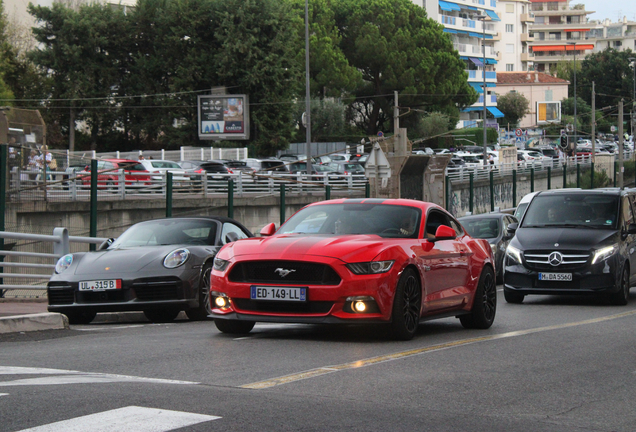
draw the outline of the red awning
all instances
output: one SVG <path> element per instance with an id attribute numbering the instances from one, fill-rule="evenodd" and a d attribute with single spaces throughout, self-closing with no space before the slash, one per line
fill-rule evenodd
<path id="1" fill-rule="evenodd" d="M 576 51 L 593 49 L 595 45 L 587 44 L 579 44 L 575 45 L 553 45 L 533 46 L 532 48 L 533 52 L 556 51 L 571 51 L 578 50 Z"/>

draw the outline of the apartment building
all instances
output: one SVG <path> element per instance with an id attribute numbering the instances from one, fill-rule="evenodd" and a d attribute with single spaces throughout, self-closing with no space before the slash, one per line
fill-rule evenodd
<path id="1" fill-rule="evenodd" d="M 526 71 L 534 69 L 534 57 L 530 51 L 529 47 L 529 43 L 534 41 L 532 34 L 529 30 L 530 25 L 534 23 L 534 15 L 530 12 L 531 4 L 529 0 L 499 0 L 498 5 L 498 14 L 501 18 L 501 22 L 499 26 L 499 33 L 495 40 L 495 50 L 500 53 L 500 60 L 496 66 L 496 72 Z"/>
<path id="2" fill-rule="evenodd" d="M 445 27 L 444 31 L 449 35 L 462 60 L 464 60 L 469 77 L 468 82 L 480 95 L 479 100 L 473 105 L 467 108 L 461 113 L 458 128 L 478 126 L 483 120 L 483 106 L 485 97 L 487 110 L 496 118 L 504 116 L 497 108 L 497 100 L 494 90 L 497 81 L 495 68 L 501 58 L 499 53 L 495 49 L 495 39 L 500 37 L 499 24 L 501 20 L 496 11 L 497 7 L 497 0 L 456 0 L 452 1 L 438 0 L 412 0 L 414 4 L 425 8 L 429 17 Z M 486 123 L 496 125 L 496 121 L 488 118 Z M 482 40 L 485 48 L 485 53 L 482 47 Z M 484 90 L 484 79 L 486 86 Z"/>
<path id="3" fill-rule="evenodd" d="M 595 12 L 582 9 L 582 4 L 578 3 L 571 8 L 569 0 L 530 0 L 532 6 L 531 11 L 534 15 L 534 24 L 531 25 L 530 30 L 533 35 L 533 41 L 529 42 L 529 46 L 534 58 L 535 70 L 548 73 L 554 72 L 558 63 L 564 61 L 572 61 L 575 56 L 582 59 L 596 47 L 593 40 L 588 39 L 588 32 L 597 26 L 588 20 L 588 15 Z"/>
<path id="4" fill-rule="evenodd" d="M 588 35 L 588 39 L 595 42 L 595 47 L 593 52 L 597 52 L 602 51 L 608 48 L 612 48 L 618 51 L 624 51 L 628 49 L 636 53 L 636 21 L 628 21 L 625 16 L 622 21 L 613 23 L 608 19 L 601 22 L 596 22 L 596 27 L 591 29 Z"/>

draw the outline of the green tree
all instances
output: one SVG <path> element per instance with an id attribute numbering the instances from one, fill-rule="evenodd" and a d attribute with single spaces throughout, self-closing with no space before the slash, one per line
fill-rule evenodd
<path id="1" fill-rule="evenodd" d="M 596 107 L 617 106 L 620 99 L 624 98 L 627 102 L 633 98 L 633 87 L 634 83 L 633 70 L 630 66 L 630 57 L 636 57 L 636 53 L 629 49 L 622 51 L 617 51 L 612 48 L 608 48 L 603 51 L 590 54 L 582 62 L 581 72 L 577 76 L 577 95 L 590 104 L 592 95 L 592 82 L 595 82 L 596 98 Z"/>
<path id="2" fill-rule="evenodd" d="M 336 23 L 341 39 L 340 46 L 349 63 L 361 72 L 363 82 L 353 93 L 356 99 L 350 106 L 349 118 L 369 135 L 375 135 L 379 130 L 392 130 L 393 104 L 393 92 L 398 90 L 401 113 L 405 115 L 411 109 L 410 114 L 400 119 L 403 125 L 417 123 L 420 111 L 438 111 L 458 116 L 458 108 L 472 104 L 478 97 L 477 92 L 468 85 L 464 62 L 460 59 L 449 38 L 443 31 L 443 26 L 428 18 L 424 9 L 407 0 L 370 0 L 363 2 L 356 0 L 339 0 L 333 2 Z"/>
<path id="3" fill-rule="evenodd" d="M 12 100 L 14 99 L 14 95 L 9 86 L 4 79 L 6 74 L 12 72 L 12 66 L 11 61 L 14 56 L 15 58 L 15 52 L 8 41 L 7 32 L 7 18 L 4 12 L 3 0 L 0 0 L 0 105 L 10 105 Z"/>
<path id="4" fill-rule="evenodd" d="M 451 120 L 449 115 L 439 112 L 433 112 L 422 117 L 416 126 L 408 130 L 408 134 L 411 139 L 424 139 L 438 136 L 447 132 L 451 129 Z"/>
<path id="5" fill-rule="evenodd" d="M 587 134 L 591 133 L 591 107 L 581 97 L 577 97 L 577 110 L 576 129 L 578 134 L 582 133 Z M 561 104 L 562 116 L 562 121 L 563 125 L 568 124 L 574 124 L 574 98 L 567 98 L 562 100 Z"/>
<path id="6" fill-rule="evenodd" d="M 510 92 L 497 98 L 497 107 L 505 116 L 497 121 L 501 125 L 509 125 L 516 127 L 518 124 L 519 120 L 529 113 L 529 101 L 523 94 L 516 92 Z"/>

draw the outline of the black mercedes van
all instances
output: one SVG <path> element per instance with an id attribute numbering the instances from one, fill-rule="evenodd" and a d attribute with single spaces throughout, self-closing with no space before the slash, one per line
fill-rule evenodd
<path id="1" fill-rule="evenodd" d="M 594 190 L 564 189 L 539 192 L 533 199 L 518 224 L 510 224 L 508 230 L 515 235 L 507 248 L 504 263 L 504 296 L 508 303 L 521 303 L 527 294 L 604 294 L 614 306 L 628 304 L 630 287 L 636 280 L 636 226 L 634 219 L 636 190 L 611 188 Z"/>

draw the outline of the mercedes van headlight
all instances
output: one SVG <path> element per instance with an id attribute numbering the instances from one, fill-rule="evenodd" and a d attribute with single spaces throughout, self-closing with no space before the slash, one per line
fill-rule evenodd
<path id="1" fill-rule="evenodd" d="M 618 245 L 613 245 L 609 246 L 596 250 L 594 253 L 592 261 L 591 265 L 592 264 L 606 260 L 612 256 L 618 249 Z"/>
<path id="2" fill-rule="evenodd" d="M 522 259 L 520 250 L 510 245 L 509 245 L 506 250 L 506 255 L 508 258 L 508 262 L 511 264 L 522 264 Z"/>

